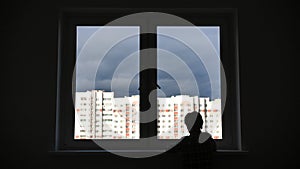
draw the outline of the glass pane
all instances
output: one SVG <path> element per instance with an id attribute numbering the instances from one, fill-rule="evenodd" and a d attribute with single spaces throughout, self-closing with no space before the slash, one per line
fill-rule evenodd
<path id="1" fill-rule="evenodd" d="M 139 93 L 138 89 L 139 81 L 139 27 L 135 26 L 77 26 L 77 49 L 76 53 L 77 57 L 76 62 L 75 81 L 75 120 L 74 139 L 139 139 Z"/>
<path id="2" fill-rule="evenodd" d="M 220 33 L 218 26 L 205 27 L 203 26 L 196 27 L 188 26 L 161 26 L 157 28 L 158 38 L 157 37 L 158 45 L 158 84 L 161 88 L 158 92 L 158 126 L 157 130 L 159 139 L 179 139 L 185 136 L 189 135 L 185 122 L 185 116 L 189 113 L 196 111 L 200 113 L 204 121 L 202 131 L 210 133 L 214 139 L 222 139 L 222 121 L 221 100 L 220 45 Z"/>

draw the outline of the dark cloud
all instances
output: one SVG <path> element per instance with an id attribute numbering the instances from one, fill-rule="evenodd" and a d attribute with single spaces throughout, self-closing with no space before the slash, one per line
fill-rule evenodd
<path id="1" fill-rule="evenodd" d="M 197 40 L 193 34 L 183 28 L 182 30 L 178 29 L 170 30 L 172 29 L 157 29 L 160 31 L 164 32 L 172 31 L 176 33 L 176 31 L 181 31 L 181 33 L 185 31 L 184 37 L 193 43 L 197 43 L 198 46 L 201 46 L 202 54 L 206 55 L 208 59 L 207 62 L 214 62 L 209 64 L 215 66 L 211 69 L 214 69 L 213 76 L 209 77 L 206 66 L 203 62 L 191 48 L 182 42 L 173 38 L 161 35 L 158 36 L 158 48 L 166 50 L 174 54 L 185 63 L 192 72 L 196 81 L 201 96 L 207 96 L 215 98 L 220 98 L 220 74 L 218 73 L 220 64 L 213 59 L 209 59 L 212 53 L 205 51 L 205 44 L 207 47 L 207 42 Z M 88 70 L 91 65 L 95 65 L 96 58 L 82 57 L 77 60 L 80 64 L 77 68 L 77 91 L 85 91 L 91 89 L 91 84 L 92 82 L 96 89 L 103 89 L 109 91 L 111 90 L 111 81 L 115 71 L 119 64 L 127 57 L 131 54 L 139 50 L 139 36 L 133 36 L 119 42 L 112 47 L 105 56 L 102 61 L 97 67 L 96 75 L 94 78 L 92 75 L 86 74 L 85 70 Z M 169 73 L 161 71 L 158 72 L 158 82 L 162 88 L 161 90 L 168 96 L 180 94 L 185 94 L 194 95 L 194 91 L 190 90 L 185 90 L 185 93 L 181 93 L 177 84 L 184 84 L 187 89 L 193 84 L 188 82 L 185 76 L 180 76 L 182 69 L 172 69 L 173 73 L 178 75 L 175 80 Z M 126 71 L 120 72 L 121 76 L 120 82 L 124 81 L 125 86 L 130 81 L 129 91 L 129 95 L 138 94 L 138 75 L 132 76 L 131 72 L 127 72 Z M 209 27 L 201 29 L 207 36 L 217 52 L 219 52 L 219 27 Z M 97 29 L 86 28 L 81 28 L 78 34 L 78 53 L 85 43 L 85 42 Z M 120 36 L 118 34 L 122 35 L 122 29 L 118 29 L 117 34 L 115 30 L 109 34 L 103 35 L 102 40 L 98 41 L 102 43 L 112 43 L 110 36 Z M 96 55 L 93 50 L 101 50 L 101 44 L 88 44 L 90 45 L 94 45 L 89 47 L 90 51 L 84 51 L 83 55 L 87 55 L 90 53 Z M 122 83 L 119 83 L 120 91 L 116 91 L 115 95 L 120 97 L 125 94 L 122 90 Z M 138 74 L 139 64 L 138 58 L 136 62 L 132 62 L 131 66 L 136 67 Z M 211 81 L 218 85 L 214 85 L 214 91 L 217 91 L 213 97 L 211 89 L 212 88 Z M 127 32 L 136 32 L 136 28 L 132 30 Z M 158 56 L 158 63 L 160 60 L 160 56 Z M 177 66 L 175 65 L 167 65 L 170 66 Z"/>

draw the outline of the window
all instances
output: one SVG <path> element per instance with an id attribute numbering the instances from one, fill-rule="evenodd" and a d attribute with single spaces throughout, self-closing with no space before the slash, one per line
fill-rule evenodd
<path id="1" fill-rule="evenodd" d="M 154 99 L 148 101 L 148 96 L 156 88 L 167 93 L 167 97 L 176 96 L 176 89 L 169 88 L 165 89 L 164 84 L 168 78 L 161 77 L 170 77 L 169 72 L 157 70 L 166 60 L 161 59 L 165 53 L 158 51 L 152 55 L 146 52 L 135 52 L 136 59 L 130 61 L 132 69 L 136 69 L 133 79 L 129 84 L 128 94 L 121 94 L 125 91 L 120 82 L 110 83 L 115 75 L 121 75 L 122 69 L 114 75 L 115 69 L 119 65 L 110 61 L 116 59 L 122 62 L 125 58 L 117 58 L 117 52 L 127 55 L 133 51 L 151 48 L 169 48 L 162 43 L 169 40 L 172 44 L 168 47 L 173 47 L 173 54 L 177 49 L 183 50 L 184 46 L 180 42 L 160 34 L 179 36 L 178 32 L 187 32 L 188 26 L 171 23 L 156 23 L 151 27 L 155 28 L 153 33 L 143 33 L 145 28 L 136 22 L 124 24 L 120 22 L 119 25 L 105 26 L 108 22 L 126 15 L 145 11 L 141 10 L 111 10 L 95 9 L 93 10 L 63 10 L 60 20 L 58 79 L 57 112 L 57 122 L 55 146 L 56 150 L 75 149 L 75 150 L 98 149 L 97 145 L 90 139 L 105 139 L 97 142 L 103 143 L 117 139 L 122 139 L 122 144 L 128 143 L 124 138 L 134 139 L 158 136 L 158 123 L 164 123 L 161 128 L 174 128 L 169 123 L 179 123 L 180 132 L 186 132 L 183 119 L 185 115 L 181 112 L 189 112 L 196 108 L 204 113 L 203 118 L 212 118 L 209 113 L 216 113 L 212 110 L 206 109 L 210 104 L 211 99 L 200 101 L 197 105 L 193 102 L 183 103 L 166 102 L 156 99 L 162 96 L 159 90 L 154 95 Z M 191 22 L 200 29 L 209 27 L 218 31 L 219 46 L 215 47 L 219 53 L 226 75 L 226 79 L 231 79 L 227 84 L 227 89 L 221 83 L 225 80 L 220 74 L 219 79 L 220 99 L 227 92 L 226 105 L 224 99 L 220 100 L 224 114 L 215 116 L 219 123 L 215 125 L 213 120 L 205 120 L 205 127 L 217 128 L 222 130 L 214 132 L 223 135 L 216 137 L 219 150 L 241 150 L 241 145 L 239 111 L 239 90 L 236 25 L 235 12 L 231 10 L 183 10 L 170 10 L 146 9 L 150 11 L 164 12 L 178 16 Z M 84 78 L 90 75 L 84 64 L 78 62 L 79 56 L 93 51 L 85 49 L 83 39 L 90 36 L 81 37 L 80 42 L 77 35 L 78 31 L 84 34 L 93 34 L 96 28 L 108 33 L 97 44 L 108 43 L 119 35 L 132 37 L 124 41 L 120 41 L 117 46 L 108 50 L 106 54 L 110 56 L 105 58 L 100 68 L 105 68 L 103 72 L 98 70 L 96 64 L 95 83 L 87 83 Z M 121 122 L 120 116 L 114 116 L 115 105 L 125 100 L 126 110 L 126 117 L 135 112 L 136 119 L 130 119 L 136 126 L 127 125 L 125 119 Z M 150 103 L 161 109 L 163 120 L 143 121 L 146 116 L 142 116 L 138 111 L 148 111 Z M 169 138 L 171 143 L 175 137 L 169 137 L 173 132 L 166 130 L 159 133 L 167 133 L 165 137 L 157 137 L 157 142 L 166 141 L 159 138 Z M 103 112 L 98 114 L 83 117 L 79 110 L 86 112 Z M 122 137 L 115 136 L 115 124 L 122 129 Z M 188 95 L 191 99 L 196 95 L 200 100 L 202 95 L 192 94 L 187 91 L 178 95 Z M 179 59 L 185 61 L 191 61 L 192 51 L 189 56 L 183 56 Z M 142 72 L 138 70 L 150 64 L 151 69 Z M 135 99 L 139 102 L 130 102 L 131 95 L 140 95 Z M 84 126 L 89 123 L 98 122 L 90 129 Z M 75 70 L 75 78 L 76 83 L 72 83 L 73 70 Z M 101 130 L 106 132 L 98 135 L 91 134 Z M 76 107 L 76 100 L 81 102 L 74 110 L 73 99 Z M 136 143 L 134 148 L 144 149 Z M 155 118 L 159 116 L 160 112 L 154 112 Z M 126 131 L 129 126 L 136 131 Z M 84 122 L 83 124 L 76 124 L 76 120 Z M 190 38 L 182 36 L 179 40 L 186 39 Z M 140 110 L 132 110 L 136 105 Z M 92 60 L 82 60 L 82 63 L 88 62 Z M 203 96 L 210 97 L 208 92 Z M 130 133 L 139 137 L 131 137 Z M 214 63 L 218 69 L 219 63 Z M 198 71 L 191 70 L 196 75 Z M 117 85 L 111 88 L 109 84 Z M 171 121 L 169 113 L 173 114 Z M 177 44 L 181 48 L 174 48 Z M 98 46 L 103 49 L 103 44 Z M 95 111 L 90 110 L 95 106 Z M 211 132 L 215 130 L 206 129 Z M 201 110 L 202 106 L 207 107 Z M 113 102 L 118 99 L 118 103 Z M 79 107 L 83 104 L 84 108 Z M 93 86 L 102 86 L 96 88 Z M 127 103 L 125 98 L 129 99 Z"/>

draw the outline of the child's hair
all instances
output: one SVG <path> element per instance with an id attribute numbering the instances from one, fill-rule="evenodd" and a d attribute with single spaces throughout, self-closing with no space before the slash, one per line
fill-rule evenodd
<path id="1" fill-rule="evenodd" d="M 202 129 L 203 121 L 201 114 L 199 112 L 193 111 L 195 112 L 188 113 L 185 117 L 185 123 L 189 131 L 192 131 L 192 129 L 196 131 L 197 130 Z"/>

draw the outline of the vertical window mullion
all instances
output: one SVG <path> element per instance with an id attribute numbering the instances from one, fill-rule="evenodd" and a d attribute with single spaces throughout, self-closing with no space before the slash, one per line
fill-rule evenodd
<path id="1" fill-rule="evenodd" d="M 155 119 L 152 121 L 147 123 L 143 123 L 143 121 L 149 121 L 144 118 L 148 119 L 152 116 L 148 113 L 150 113 L 156 117 L 157 117 L 157 113 L 156 109 L 151 109 L 154 111 L 146 111 L 152 106 L 157 107 L 157 93 L 152 91 L 157 89 L 157 54 L 156 50 L 157 44 L 157 34 L 151 33 L 145 33 L 140 35 L 140 89 L 139 87 L 140 93 L 140 113 L 141 111 L 140 118 L 140 137 L 145 138 L 153 136 L 156 136 L 157 132 L 157 120 Z M 153 95 L 152 100 L 149 100 L 149 95 L 152 92 Z"/>

